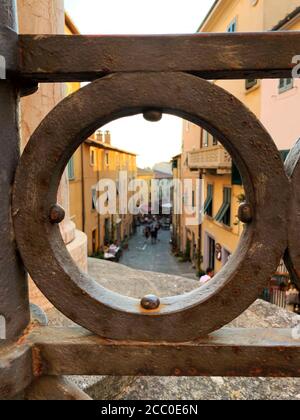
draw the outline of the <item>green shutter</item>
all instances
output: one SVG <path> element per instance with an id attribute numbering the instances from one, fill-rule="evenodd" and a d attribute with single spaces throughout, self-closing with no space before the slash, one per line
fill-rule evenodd
<path id="1" fill-rule="evenodd" d="M 258 82 L 257 79 L 246 79 L 245 83 L 245 87 L 247 91 L 248 90 L 252 88 L 257 85 Z"/>
<path id="2" fill-rule="evenodd" d="M 279 93 L 280 93 L 284 92 L 293 88 L 294 84 L 293 79 L 291 78 L 283 78 L 279 80 Z"/>
<path id="3" fill-rule="evenodd" d="M 222 223 L 226 213 L 229 209 L 230 207 L 230 203 L 223 203 L 222 206 L 217 214 L 215 218 L 215 220 L 221 223 Z"/>
<path id="4" fill-rule="evenodd" d="M 285 162 L 286 159 L 290 151 L 291 150 L 280 150 L 280 154 L 283 162 Z"/>
<path id="5" fill-rule="evenodd" d="M 242 186 L 243 184 L 243 182 L 239 171 L 235 163 L 232 163 L 232 185 L 238 185 Z"/>
<path id="6" fill-rule="evenodd" d="M 209 184 L 208 183 L 207 190 L 207 197 L 204 206 L 204 213 L 207 214 L 210 207 L 213 201 L 213 185 Z"/>
<path id="7" fill-rule="evenodd" d="M 215 218 L 216 221 L 220 223 L 223 223 L 223 220 L 227 212 L 230 210 L 231 206 L 231 188 L 224 188 L 223 197 L 223 203 Z"/>

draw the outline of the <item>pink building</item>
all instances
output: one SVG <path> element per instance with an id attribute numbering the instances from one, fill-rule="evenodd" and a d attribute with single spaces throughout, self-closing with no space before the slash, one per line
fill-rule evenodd
<path id="1" fill-rule="evenodd" d="M 273 138 L 279 150 L 286 150 L 291 148 L 300 137 L 300 118 L 299 114 L 300 94 L 300 79 L 286 79 L 280 83 L 278 80 L 266 80 L 262 81 L 262 97 L 261 120 L 262 122 Z"/>
<path id="2" fill-rule="evenodd" d="M 261 112 L 260 119 L 273 138 L 279 150 L 287 150 L 291 148 L 300 137 L 300 120 L 299 116 L 300 94 L 300 79 L 292 79 L 292 74 L 290 79 L 272 80 L 265 80 L 261 81 Z M 300 6 L 289 15 L 278 24 L 274 29 L 281 30 L 300 31 Z M 274 55 L 281 52 L 274 51 Z M 290 58 L 292 63 L 293 57 Z"/>

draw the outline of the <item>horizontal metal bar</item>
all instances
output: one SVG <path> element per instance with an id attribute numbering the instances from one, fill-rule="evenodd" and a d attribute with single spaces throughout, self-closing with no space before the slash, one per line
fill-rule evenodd
<path id="1" fill-rule="evenodd" d="M 69 328 L 47 327 L 31 325 L 18 342 L 0 345 L 0 399 L 9 398 L 21 392 L 31 384 L 33 379 L 47 375 L 51 376 L 74 375 L 145 376 L 217 376 L 240 377 L 300 377 L 300 340 L 294 340 L 291 329 L 222 329 L 205 338 L 193 342 L 179 343 L 160 342 L 156 343 L 115 341 L 108 340 L 95 336 L 81 328 Z"/>
<path id="2" fill-rule="evenodd" d="M 53 36 L 37 36 L 23 35 L 19 36 L 19 52 L 20 58 L 19 75 L 26 79 L 42 82 L 89 81 L 111 73 L 120 72 L 137 72 L 141 71 L 158 72 L 168 71 L 177 72 L 189 72 L 206 79 L 286 78 L 291 76 L 291 72 L 294 65 L 292 61 L 293 57 L 300 54 L 300 32 L 266 32 L 268 33 L 204 34 L 148 36 L 68 36 L 61 35 Z"/>
<path id="3" fill-rule="evenodd" d="M 183 343 L 171 343 L 119 342 L 107 340 L 94 336 L 80 328 L 61 328 L 41 327 L 31 334 L 31 339 L 40 357 L 41 373 L 48 375 L 100 375 L 131 376 L 139 375 L 148 376 L 230 376 L 257 377 L 300 377 L 300 340 L 292 339 L 292 331 L 288 329 L 222 329 L 212 334 L 207 338 L 193 342 Z"/>

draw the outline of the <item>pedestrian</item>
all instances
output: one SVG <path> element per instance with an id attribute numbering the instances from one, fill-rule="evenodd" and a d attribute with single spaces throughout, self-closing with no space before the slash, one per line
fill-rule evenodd
<path id="1" fill-rule="evenodd" d="M 149 227 L 146 227 L 144 230 L 144 235 L 146 239 L 147 242 L 150 236 L 150 231 Z"/>
<path id="2" fill-rule="evenodd" d="M 156 244 L 157 240 L 157 232 L 156 228 L 154 224 L 152 224 L 150 232 L 151 234 L 151 241 L 152 245 Z"/>
<path id="3" fill-rule="evenodd" d="M 200 284 L 201 286 L 205 284 L 209 281 L 214 277 L 214 271 L 213 269 L 209 267 L 206 271 L 206 275 L 203 275 L 200 279 Z"/>
<path id="4" fill-rule="evenodd" d="M 297 304 L 298 306 L 300 302 L 299 297 L 299 293 L 297 289 L 293 283 L 290 288 L 286 293 L 286 309 L 291 312 L 297 312 L 296 310 Z"/>

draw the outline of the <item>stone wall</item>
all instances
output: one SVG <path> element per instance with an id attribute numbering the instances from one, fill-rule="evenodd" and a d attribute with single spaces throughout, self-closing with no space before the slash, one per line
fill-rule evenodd
<path id="1" fill-rule="evenodd" d="M 64 14 L 64 0 L 18 0 L 19 32 L 23 34 L 64 34 L 65 15 Z M 21 148 L 24 149 L 31 135 L 43 119 L 66 95 L 66 85 L 62 83 L 60 84 L 40 84 L 38 92 L 21 100 Z M 87 237 L 81 232 L 77 231 L 74 224 L 69 217 L 69 186 L 66 171 L 62 178 L 61 184 L 58 193 L 58 202 L 66 209 L 66 217 L 64 221 L 61 225 L 61 233 L 68 250 L 76 263 L 83 271 L 87 271 Z M 47 301 L 32 282 L 30 282 L 30 300 L 47 311 L 52 305 Z"/>

